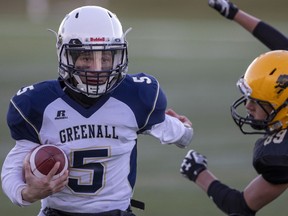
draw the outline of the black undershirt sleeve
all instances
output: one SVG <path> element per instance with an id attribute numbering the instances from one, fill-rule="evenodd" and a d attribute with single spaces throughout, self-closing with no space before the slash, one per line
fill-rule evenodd
<path id="1" fill-rule="evenodd" d="M 259 40 L 270 49 L 273 50 L 288 50 L 288 38 L 280 32 L 278 30 L 262 21 L 260 21 L 252 33 L 255 37 Z"/>
<path id="2" fill-rule="evenodd" d="M 208 195 L 213 201 L 217 206 L 221 210 L 229 215 L 246 216 L 254 216 L 256 212 L 252 211 L 248 206 L 245 201 L 243 194 L 244 193 L 234 189 L 230 188 L 226 185 L 217 180 L 213 181 L 215 182 L 212 182 L 208 189 L 207 193 Z"/>

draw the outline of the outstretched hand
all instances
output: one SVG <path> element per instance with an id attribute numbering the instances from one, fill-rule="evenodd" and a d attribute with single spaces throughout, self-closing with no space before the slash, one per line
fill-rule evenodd
<path id="1" fill-rule="evenodd" d="M 238 9 L 236 5 L 235 5 L 231 2 L 228 1 L 230 0 L 208 0 L 208 2 L 209 6 L 213 8 L 218 11 L 221 15 L 229 19 L 233 20 L 235 16 L 239 9 Z"/>
<path id="2" fill-rule="evenodd" d="M 176 118 L 180 120 L 185 126 L 192 127 L 192 123 L 186 116 L 177 114 L 173 109 L 167 109 L 166 114 Z"/>

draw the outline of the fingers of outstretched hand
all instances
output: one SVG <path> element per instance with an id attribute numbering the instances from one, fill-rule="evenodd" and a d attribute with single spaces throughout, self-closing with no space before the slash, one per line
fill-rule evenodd
<path id="1" fill-rule="evenodd" d="M 177 118 L 180 116 L 172 109 L 170 108 L 166 110 L 166 114 Z"/>
<path id="2" fill-rule="evenodd" d="M 192 127 L 192 123 L 186 116 L 177 114 L 173 109 L 169 108 L 168 110 L 167 108 L 166 114 L 176 118 L 180 120 L 183 124 L 189 127 Z"/>

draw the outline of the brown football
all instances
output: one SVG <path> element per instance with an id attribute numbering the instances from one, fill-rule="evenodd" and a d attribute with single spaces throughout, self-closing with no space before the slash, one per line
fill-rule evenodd
<path id="1" fill-rule="evenodd" d="M 59 161 L 60 162 L 60 166 L 53 179 L 57 178 L 64 174 L 65 170 L 69 169 L 68 168 L 68 160 L 66 155 L 64 151 L 58 147 L 54 145 L 46 144 L 47 145 L 42 145 L 34 149 L 33 150 L 30 156 L 30 163 L 31 169 L 34 175 L 38 177 L 44 177 L 48 174 L 55 164 L 55 163 Z"/>

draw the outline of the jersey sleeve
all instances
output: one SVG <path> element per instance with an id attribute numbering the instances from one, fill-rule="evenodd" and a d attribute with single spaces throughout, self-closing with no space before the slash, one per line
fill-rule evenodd
<path id="1" fill-rule="evenodd" d="M 193 128 L 189 127 L 187 127 L 178 119 L 174 117 L 170 116 L 166 114 L 165 116 L 165 120 L 162 122 L 158 124 L 154 125 L 148 130 L 143 133 L 151 135 L 154 137 L 158 139 L 161 143 L 162 144 L 174 144 L 178 146 L 180 148 L 184 148 L 188 146 L 192 140 L 193 136 Z"/>
<path id="2" fill-rule="evenodd" d="M 284 184 L 288 183 L 288 155 L 276 156 L 271 155 L 260 158 L 259 160 L 258 160 L 254 162 L 254 166 L 259 174 L 261 174 L 265 180 L 273 184 Z"/>
<path id="3" fill-rule="evenodd" d="M 13 139 L 18 140 L 24 139 L 29 140 L 33 142 L 39 143 L 38 132 L 37 128 L 31 120 L 36 113 L 31 106 L 31 102 L 30 102 L 29 98 L 24 95 L 16 95 L 11 99 L 9 107 L 7 114 L 7 123 L 10 129 L 10 132 Z"/>
<path id="4" fill-rule="evenodd" d="M 167 106 L 167 99 L 165 94 L 160 85 L 156 79 L 150 75 L 144 74 L 138 74 L 134 77 L 134 81 L 139 82 L 137 81 L 143 79 L 146 81 L 139 85 L 138 97 L 141 105 L 142 103 L 142 110 L 146 111 L 140 114 L 142 121 L 139 128 L 140 128 L 139 133 L 147 134 L 151 135 L 159 140 L 163 144 L 176 144 L 178 147 L 183 148 L 189 145 L 192 139 L 193 135 L 193 129 L 185 127 L 185 125 L 178 119 L 165 114 Z"/>
<path id="5" fill-rule="evenodd" d="M 141 96 L 141 102 L 142 100 L 144 105 L 145 103 L 148 109 L 149 106 L 150 111 L 147 112 L 147 117 L 143 125 L 140 129 L 143 131 L 151 128 L 152 126 L 162 122 L 165 120 L 165 113 L 167 106 L 167 101 L 166 96 L 160 86 L 158 82 L 157 81 L 157 85 L 154 86 L 154 93 L 150 95 L 148 92 L 143 89 L 140 94 Z"/>
<path id="6" fill-rule="evenodd" d="M 146 130 L 151 128 L 154 125 L 163 122 L 165 118 L 165 113 L 167 105 L 167 101 L 166 96 L 159 84 L 156 78 L 148 74 L 142 73 L 127 75 L 125 79 L 118 88 L 114 91 L 112 96 L 126 104 L 131 109 L 134 114 L 138 127 L 138 133 L 141 133 Z"/>
<path id="7" fill-rule="evenodd" d="M 12 138 L 16 140 L 28 140 L 35 143 L 40 143 L 39 135 L 39 131 L 41 127 L 43 119 L 43 114 L 45 109 L 58 95 L 54 93 L 53 89 L 55 85 L 56 81 L 49 81 L 45 82 L 39 83 L 33 85 L 22 88 L 17 92 L 15 96 L 11 99 L 7 114 L 7 123 L 9 127 Z"/>
<path id="8" fill-rule="evenodd" d="M 266 136 L 257 140 L 254 147 L 253 161 L 253 165 L 258 174 L 261 174 L 265 180 L 273 184 L 283 184 L 288 183 L 288 147 L 287 143 L 288 139 L 288 135 L 287 130 L 282 130 L 277 133 L 272 135 Z"/>

